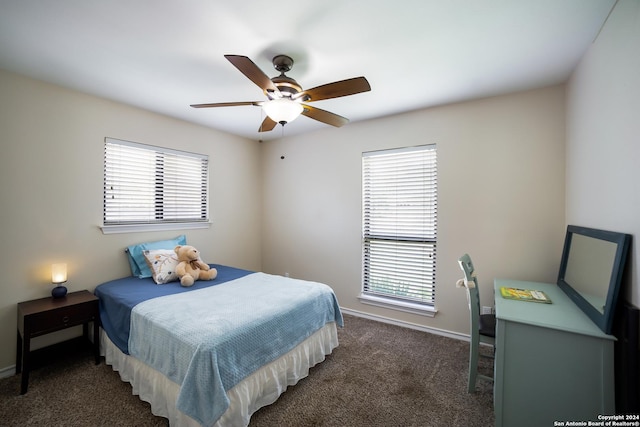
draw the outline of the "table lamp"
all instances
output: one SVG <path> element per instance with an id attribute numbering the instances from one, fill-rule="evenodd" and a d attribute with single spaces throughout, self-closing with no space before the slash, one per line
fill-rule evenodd
<path id="1" fill-rule="evenodd" d="M 64 297 L 67 293 L 67 289 L 65 286 L 61 285 L 67 281 L 67 267 L 66 263 L 60 263 L 56 264 L 52 264 L 52 283 L 56 285 L 53 289 L 51 293 L 54 298 L 60 298 Z"/>

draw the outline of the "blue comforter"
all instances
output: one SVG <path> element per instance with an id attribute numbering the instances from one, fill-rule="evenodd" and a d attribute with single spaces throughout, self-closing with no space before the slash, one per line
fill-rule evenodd
<path id="1" fill-rule="evenodd" d="M 288 352 L 326 324 L 334 321 L 342 326 L 342 317 L 337 300 L 331 288 L 323 284 L 258 273 L 247 272 L 238 278 L 219 284 L 152 298 L 133 304 L 129 314 L 130 321 L 128 347 L 130 354 L 163 373 L 181 386 L 177 404 L 178 409 L 205 425 L 210 425 L 224 413 L 229 403 L 226 392 L 251 373 Z M 168 285 L 153 285 L 162 288 Z"/>
<path id="2" fill-rule="evenodd" d="M 125 354 L 129 354 L 128 343 L 129 339 L 131 310 L 138 304 L 143 301 L 154 298 L 173 294 L 182 293 L 217 285 L 253 273 L 252 271 L 214 264 L 209 264 L 218 270 L 218 274 L 215 280 L 209 281 L 196 281 L 192 287 L 183 287 L 177 282 L 162 285 L 158 285 L 150 278 L 141 279 L 133 276 L 110 281 L 97 286 L 94 292 L 99 299 L 101 324 L 111 341 Z"/>

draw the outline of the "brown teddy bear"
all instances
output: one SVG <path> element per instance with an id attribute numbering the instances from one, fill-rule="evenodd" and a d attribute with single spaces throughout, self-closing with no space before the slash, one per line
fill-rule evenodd
<path id="1" fill-rule="evenodd" d="M 214 280 L 217 276 L 217 270 L 202 261 L 198 250 L 192 246 L 184 245 L 179 245 L 174 248 L 179 262 L 175 270 L 177 275 L 180 280 L 182 286 L 187 287 L 192 286 L 196 280 Z"/>

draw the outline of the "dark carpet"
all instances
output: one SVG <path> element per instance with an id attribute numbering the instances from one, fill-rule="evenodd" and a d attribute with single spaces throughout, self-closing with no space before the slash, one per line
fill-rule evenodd
<path id="1" fill-rule="evenodd" d="M 425 426 L 492 426 L 494 422 L 491 383 L 479 380 L 476 394 L 466 393 L 469 343 L 462 341 L 351 316 L 345 316 L 345 327 L 339 330 L 340 345 L 323 363 L 311 369 L 309 376 L 287 390 L 275 403 L 260 410 L 252 416 L 250 427 L 297 426 Z M 90 351 L 78 351 L 62 359 L 53 358 L 46 365 L 31 372 L 28 394 L 19 396 L 20 375 L 0 380 L 0 426 L 168 426 L 168 420 L 152 415 L 148 404 L 133 396 L 130 384 L 121 381 L 118 374 L 105 364 L 95 365 Z M 490 375 L 491 364 L 488 359 L 480 369 Z"/>

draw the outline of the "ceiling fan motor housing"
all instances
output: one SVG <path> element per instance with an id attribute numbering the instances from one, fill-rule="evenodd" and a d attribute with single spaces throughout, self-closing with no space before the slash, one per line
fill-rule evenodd
<path id="1" fill-rule="evenodd" d="M 271 79 L 274 84 L 278 89 L 284 96 L 289 98 L 298 93 L 302 91 L 301 87 L 294 79 L 281 74 L 280 76 L 274 77 Z"/>
<path id="2" fill-rule="evenodd" d="M 285 73 L 292 69 L 294 62 L 292 58 L 286 55 L 277 55 L 272 60 L 274 68 L 282 74 L 278 76 L 271 78 L 271 80 L 284 97 L 290 98 L 294 95 L 302 91 L 302 87 L 296 82 L 296 80 L 285 75 Z M 271 98 L 274 99 L 273 93 L 265 91 L 265 94 Z"/>

